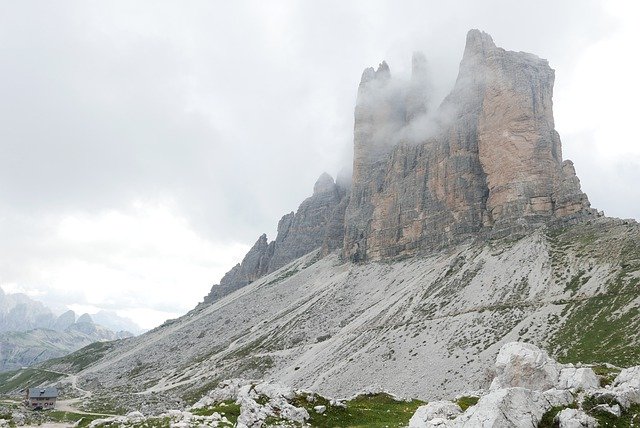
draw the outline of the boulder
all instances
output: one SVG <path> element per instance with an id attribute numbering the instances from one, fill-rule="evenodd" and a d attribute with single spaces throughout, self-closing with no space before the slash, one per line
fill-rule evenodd
<path id="1" fill-rule="evenodd" d="M 518 387 L 493 390 L 481 398 L 475 406 L 470 407 L 461 415 L 454 420 L 452 426 L 457 427 L 501 427 L 524 428 L 536 428 L 545 412 L 550 408 L 550 404 L 544 396 L 542 392 Z"/>
<path id="2" fill-rule="evenodd" d="M 319 414 L 323 414 L 326 410 L 326 406 L 322 405 L 317 405 L 319 406 L 314 406 L 314 411 Z"/>
<path id="3" fill-rule="evenodd" d="M 630 405 L 640 403 L 640 366 L 636 366 L 624 369 L 623 369 L 614 380 L 611 388 L 604 393 L 598 394 L 601 396 L 607 395 L 612 397 L 624 408 L 629 408 Z"/>
<path id="4" fill-rule="evenodd" d="M 574 395 L 569 390 L 549 389 L 551 390 L 544 391 L 543 395 L 552 407 L 568 406 L 575 401 Z"/>
<path id="5" fill-rule="evenodd" d="M 435 401 L 419 407 L 410 420 L 409 425 L 410 428 L 423 428 L 431 426 L 439 426 L 434 424 L 441 424 L 440 420 L 452 419 L 461 414 L 462 412 L 461 408 L 455 403 L 448 401 Z"/>
<path id="6" fill-rule="evenodd" d="M 495 365 L 496 375 L 491 385 L 490 389 L 494 389 L 514 387 L 521 387 L 535 390 L 544 391 L 553 388 L 557 383 L 560 372 L 560 366 L 556 361 L 549 357 L 547 353 L 534 345 L 528 343 L 516 342 L 510 342 L 502 346 L 496 359 Z"/>
<path id="7" fill-rule="evenodd" d="M 559 389 L 584 390 L 595 389 L 599 388 L 600 384 L 598 377 L 591 368 L 580 368 L 569 367 L 561 369 L 557 387 Z"/>
<path id="8" fill-rule="evenodd" d="M 555 420 L 559 427 L 560 428 L 594 428 L 598 426 L 597 421 L 592 417 L 588 415 L 581 410 L 577 409 L 564 409 L 556 415 Z"/>
<path id="9" fill-rule="evenodd" d="M 640 366 L 635 366 L 623 369 L 614 380 L 613 385 L 615 387 L 626 387 L 640 390 Z"/>

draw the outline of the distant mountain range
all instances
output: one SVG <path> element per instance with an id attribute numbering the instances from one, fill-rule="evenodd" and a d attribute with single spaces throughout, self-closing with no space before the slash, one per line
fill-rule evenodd
<path id="1" fill-rule="evenodd" d="M 89 314 L 84 314 L 78 317 L 72 309 L 57 316 L 45 305 L 23 294 L 7 294 L 0 287 L 0 372 L 17 369 L 53 358 L 63 356 L 94 342 L 126 338 L 141 333 L 142 329 L 131 321 L 112 312 L 102 311 L 94 315 L 95 319 Z"/>

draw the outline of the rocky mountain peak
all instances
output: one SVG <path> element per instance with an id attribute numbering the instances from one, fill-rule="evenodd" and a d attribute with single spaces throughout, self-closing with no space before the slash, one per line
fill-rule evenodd
<path id="1" fill-rule="evenodd" d="M 336 185 L 333 178 L 328 173 L 324 172 L 320 176 L 317 180 L 314 186 L 313 195 L 316 195 L 321 193 L 334 192 L 336 189 Z"/>
<path id="2" fill-rule="evenodd" d="M 486 55 L 488 51 L 497 48 L 491 36 L 487 33 L 477 29 L 472 29 L 467 32 L 465 48 L 463 56 L 463 60 L 470 56 L 479 55 Z"/>
<path id="3" fill-rule="evenodd" d="M 418 107 L 429 95 L 425 85 L 411 85 L 409 94 L 403 98 L 385 88 L 394 88 L 399 85 L 377 86 L 371 83 L 359 94 L 355 117 L 353 180 L 350 201 L 346 210 L 343 255 L 353 260 L 378 259 L 432 251 L 465 239 L 507 234 L 558 221 L 575 221 L 595 214 L 571 167 L 563 164 L 560 138 L 554 127 L 552 104 L 554 73 L 547 61 L 527 53 L 507 51 L 496 46 L 489 35 L 478 30 L 471 30 L 467 36 L 467 42 L 455 86 L 437 111 L 430 114 Z"/>
<path id="4" fill-rule="evenodd" d="M 529 53 L 507 51 L 496 46 L 489 34 L 474 29 L 468 32 L 464 52 L 455 85 L 438 108 L 430 112 L 430 83 L 426 56 L 418 51 L 412 55 L 412 78 L 405 82 L 391 75 L 388 64 L 383 60 L 376 69 L 365 68 L 359 87 L 354 116 L 354 153 L 351 180 L 338 179 L 339 185 L 327 174 L 321 175 L 314 187 L 313 195 L 302 203 L 297 212 L 284 215 L 278 225 L 278 236 L 270 243 L 262 236 L 242 262 L 226 275 L 220 284 L 244 285 L 318 248 L 325 254 L 342 247 L 342 256 L 353 261 L 374 260 L 432 252 L 465 240 L 521 234 L 543 225 L 576 222 L 596 215 L 580 185 L 571 162 L 562 159 L 561 141 L 554 124 L 552 103 L 554 74 L 547 61 Z"/>
<path id="5" fill-rule="evenodd" d="M 391 77 L 390 69 L 386 61 L 382 61 L 379 65 L 375 73 L 375 76 L 376 80 L 381 81 L 386 81 L 390 79 Z"/>
<path id="6" fill-rule="evenodd" d="M 79 317 L 76 322 L 79 324 L 83 323 L 92 324 L 93 324 L 93 320 L 91 316 L 87 313 L 85 313 Z"/>

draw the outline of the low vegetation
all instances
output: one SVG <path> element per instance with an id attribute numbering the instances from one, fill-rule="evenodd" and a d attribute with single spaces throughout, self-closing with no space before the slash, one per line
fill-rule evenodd
<path id="1" fill-rule="evenodd" d="M 112 350 L 115 345 L 115 342 L 95 342 L 77 351 L 63 357 L 52 359 L 47 361 L 44 366 L 48 368 L 58 367 L 62 367 L 71 372 L 77 373 L 100 359 Z"/>
<path id="2" fill-rule="evenodd" d="M 35 368 L 27 368 L 16 371 L 0 373 L 0 394 L 20 393 L 25 387 L 25 385 L 37 385 L 51 383 L 65 376 L 63 374 L 43 369 Z"/>
<path id="3" fill-rule="evenodd" d="M 193 414 L 201 416 L 209 416 L 214 413 L 218 413 L 226 418 L 235 425 L 240 414 L 240 406 L 233 401 L 224 401 L 219 403 L 214 406 L 209 407 L 200 409 L 193 409 L 192 412 Z"/>

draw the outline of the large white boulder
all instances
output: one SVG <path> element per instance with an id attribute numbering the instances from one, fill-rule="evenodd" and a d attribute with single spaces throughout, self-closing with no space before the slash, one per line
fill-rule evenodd
<path id="1" fill-rule="evenodd" d="M 612 388 L 606 393 L 613 395 L 618 402 L 625 408 L 627 408 L 632 404 L 636 404 L 640 403 L 640 366 L 635 366 L 622 370 L 615 379 Z"/>
<path id="2" fill-rule="evenodd" d="M 573 394 L 568 390 L 551 389 L 543 392 L 544 397 L 548 402 L 551 407 L 556 407 L 567 406 L 574 402 L 575 398 Z"/>
<path id="3" fill-rule="evenodd" d="M 615 387 L 627 387 L 640 390 L 640 366 L 635 366 L 623 369 L 614 380 L 613 385 Z"/>
<path id="4" fill-rule="evenodd" d="M 425 428 L 433 426 L 439 426 L 443 424 L 443 420 L 453 419 L 454 418 L 462 413 L 461 408 L 455 403 L 448 401 L 435 401 L 419 407 L 410 420 L 409 424 L 409 428 Z"/>
<path id="5" fill-rule="evenodd" d="M 545 412 L 551 407 L 542 392 L 519 387 L 494 390 L 481 398 L 476 405 L 469 408 L 461 415 L 454 420 L 452 426 L 459 427 L 498 428 L 506 427 L 519 428 L 536 428 Z"/>
<path id="6" fill-rule="evenodd" d="M 532 344 L 519 342 L 511 342 L 502 346 L 495 361 L 496 376 L 491 385 L 490 389 L 495 389 L 515 387 L 521 387 L 529 389 L 542 391 L 550 389 L 556 386 L 560 373 L 561 366 L 544 351 Z"/>
<path id="7" fill-rule="evenodd" d="M 598 377 L 591 368 L 582 368 L 569 367 L 561 369 L 557 385 L 557 389 L 586 390 L 595 389 L 599 388 L 600 384 Z"/>
<path id="8" fill-rule="evenodd" d="M 597 421 L 592 417 L 588 415 L 581 410 L 575 409 L 564 409 L 556 415 L 555 420 L 558 424 L 559 428 L 594 428 L 598 426 Z"/>

